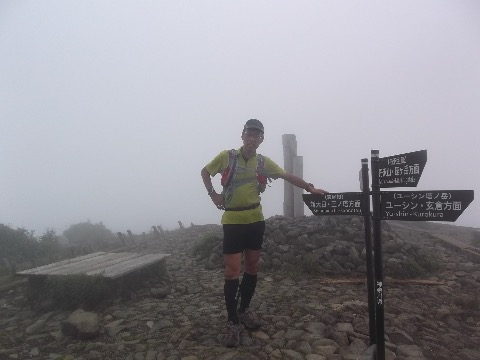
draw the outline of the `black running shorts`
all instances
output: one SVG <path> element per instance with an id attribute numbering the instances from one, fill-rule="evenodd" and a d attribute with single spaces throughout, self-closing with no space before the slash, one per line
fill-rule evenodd
<path id="1" fill-rule="evenodd" d="M 223 227 L 224 236 L 223 243 L 223 254 L 231 254 L 242 253 L 245 249 L 256 250 L 260 250 L 262 247 L 265 229 L 265 221 L 261 221 L 249 224 L 224 224 Z"/>

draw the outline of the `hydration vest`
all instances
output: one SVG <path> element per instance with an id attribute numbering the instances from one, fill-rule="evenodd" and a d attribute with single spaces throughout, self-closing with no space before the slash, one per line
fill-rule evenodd
<path id="1" fill-rule="evenodd" d="M 233 149 L 228 151 L 228 160 L 226 168 L 223 170 L 221 178 L 221 184 L 224 189 L 224 193 L 230 192 L 231 187 L 235 182 L 235 178 L 237 170 L 237 150 Z M 271 182 L 272 180 L 263 175 L 263 172 L 265 164 L 265 160 L 263 155 L 257 153 L 256 176 L 258 187 L 259 193 L 263 193 L 265 191 L 267 184 L 267 180 Z"/>

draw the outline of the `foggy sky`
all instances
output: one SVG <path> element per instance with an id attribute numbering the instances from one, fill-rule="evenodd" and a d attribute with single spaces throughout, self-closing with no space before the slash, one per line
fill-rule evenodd
<path id="1" fill-rule="evenodd" d="M 474 0 L 390 1 L 97 1 L 23 1 L 3 0 L 0 4 L 0 160 L 0 223 L 32 230 L 39 236 L 49 227 L 61 233 L 72 224 L 85 221 L 102 222 L 113 231 L 148 232 L 152 224 L 175 229 L 178 219 L 186 225 L 220 222 L 221 213 L 211 202 L 201 180 L 200 171 L 220 150 L 240 147 L 242 126 L 250 118 L 258 118 L 265 124 L 265 141 L 258 150 L 283 166 L 282 134 L 296 134 L 299 155 L 303 156 L 305 180 L 331 192 L 359 191 L 358 173 L 361 158 L 369 158 L 371 149 L 379 149 L 381 157 L 427 149 L 428 160 L 417 190 L 473 189 L 480 197 L 480 124 L 480 3 Z M 283 180 L 276 180 L 262 197 L 266 218 L 283 212 Z M 455 224 L 480 227 L 480 200 L 475 200 Z M 216 191 L 222 190 L 216 177 Z"/>

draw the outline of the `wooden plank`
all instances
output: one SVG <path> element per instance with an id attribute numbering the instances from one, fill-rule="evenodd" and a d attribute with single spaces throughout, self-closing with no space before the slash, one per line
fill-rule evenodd
<path id="1" fill-rule="evenodd" d="M 156 263 L 168 256 L 171 254 L 146 254 L 141 257 L 127 260 L 123 262 L 115 264 L 106 268 L 87 272 L 87 275 L 101 275 L 105 277 L 113 278 L 118 278 L 132 272 L 139 270 Z"/>
<path id="2" fill-rule="evenodd" d="M 54 268 L 49 271 L 48 275 L 57 275 L 80 274 L 86 273 L 89 271 L 97 269 L 102 269 L 115 264 L 120 263 L 126 260 L 142 256 L 141 254 L 133 253 L 106 253 L 105 255 L 91 259 L 87 259 L 86 261 L 75 263 L 74 266 L 69 267 L 67 266 L 63 266 L 59 268 Z"/>
<path id="3" fill-rule="evenodd" d="M 100 275 L 111 278 L 117 278 L 134 271 L 139 270 L 155 263 L 170 255 L 171 254 L 150 254 L 128 253 L 109 253 L 100 252 L 91 254 L 73 259 L 67 260 L 19 272 L 16 274 L 25 276 L 52 275 L 68 275 L 75 274 Z"/>
<path id="4" fill-rule="evenodd" d="M 29 274 L 34 275 L 36 274 L 41 275 L 45 275 L 64 274 L 64 272 L 71 273 L 80 273 L 84 272 L 84 269 L 87 269 L 91 266 L 95 266 L 95 264 L 101 264 L 106 263 L 115 259 L 124 256 L 122 254 L 98 252 L 93 254 L 95 256 L 88 256 L 79 260 L 76 260 L 79 258 L 70 259 L 74 261 L 63 261 L 32 269 L 28 270 Z"/>
<path id="5" fill-rule="evenodd" d="M 71 259 L 65 260 L 58 262 L 26 270 L 15 273 L 18 275 L 31 275 L 48 273 L 49 269 L 57 268 L 63 266 L 74 266 L 74 264 L 78 262 L 82 262 L 90 258 L 94 258 L 102 255 L 107 253 L 101 252 L 89 254 L 87 255 L 81 256 Z"/>

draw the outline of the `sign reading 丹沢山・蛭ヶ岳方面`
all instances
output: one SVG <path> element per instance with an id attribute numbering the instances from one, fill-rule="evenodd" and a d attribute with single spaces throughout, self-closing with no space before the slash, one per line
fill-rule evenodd
<path id="1" fill-rule="evenodd" d="M 416 187 L 421 176 L 427 160 L 427 150 L 421 150 L 415 152 L 407 153 L 388 157 L 380 158 L 378 163 L 379 179 L 379 184 L 381 188 L 402 187 Z"/>

